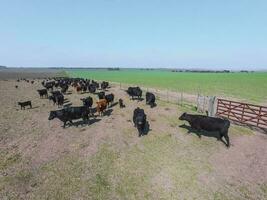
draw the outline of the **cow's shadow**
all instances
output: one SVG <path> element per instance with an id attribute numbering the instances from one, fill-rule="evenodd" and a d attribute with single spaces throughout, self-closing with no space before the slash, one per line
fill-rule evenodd
<path id="1" fill-rule="evenodd" d="M 154 108 L 158 106 L 157 105 L 155 102 L 153 105 L 145 104 L 148 105 L 150 106 L 150 108 Z"/>
<path id="2" fill-rule="evenodd" d="M 226 145 L 228 144 L 223 140 L 220 137 L 220 136 L 219 132 L 213 131 L 203 131 L 205 130 L 197 131 L 197 130 L 192 128 L 191 126 L 184 124 L 182 125 L 179 126 L 179 127 L 187 129 L 189 131 L 186 133 L 190 134 L 188 133 L 192 133 L 196 135 L 201 139 L 202 136 L 208 137 L 212 137 L 217 139 L 218 140 L 222 142 Z"/>
<path id="3" fill-rule="evenodd" d="M 85 121 L 83 120 L 75 121 L 72 123 L 67 123 L 65 127 L 65 128 L 73 126 L 77 127 L 82 126 L 89 126 L 97 122 L 101 121 L 101 119 L 92 118 L 94 119 L 85 120 Z"/>
<path id="4" fill-rule="evenodd" d="M 112 114 L 113 110 L 114 109 L 109 109 L 104 112 L 104 116 L 110 116 Z"/>
<path id="5" fill-rule="evenodd" d="M 30 108 L 27 109 L 35 109 L 40 107 L 38 106 L 34 106 Z"/>
<path id="6" fill-rule="evenodd" d="M 109 108 L 111 108 L 117 105 L 119 103 L 117 102 L 113 103 L 112 103 Z"/>
<path id="7" fill-rule="evenodd" d="M 63 108 L 68 107 L 72 105 L 72 103 L 68 103 L 62 106 L 65 107 Z"/>
<path id="8" fill-rule="evenodd" d="M 64 105 L 65 103 L 69 103 L 70 101 L 68 99 L 64 99 L 64 103 L 63 101 Z"/>
<path id="9" fill-rule="evenodd" d="M 145 99 L 143 97 L 139 98 L 137 97 L 133 97 L 135 98 L 130 98 L 130 100 L 132 100 L 143 101 Z"/>

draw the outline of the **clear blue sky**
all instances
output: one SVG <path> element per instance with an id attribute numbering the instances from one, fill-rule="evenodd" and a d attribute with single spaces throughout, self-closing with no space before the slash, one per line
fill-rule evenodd
<path id="1" fill-rule="evenodd" d="M 267 0 L 97 0 L 93 1 L 87 0 L 16 0 L 0 0 L 0 65 L 32 67 L 76 67 L 166 67 L 189 68 L 204 68 L 253 69 L 267 69 Z"/>

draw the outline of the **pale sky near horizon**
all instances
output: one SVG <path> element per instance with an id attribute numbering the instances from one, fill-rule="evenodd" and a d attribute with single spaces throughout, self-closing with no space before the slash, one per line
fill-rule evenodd
<path id="1" fill-rule="evenodd" d="M 86 0 L 75 1 L 67 0 L 0 0 L 0 45 L 0 65 L 15 67 L 135 67 L 170 67 L 183 68 L 246 69 L 252 70 L 261 69 L 267 69 L 267 0 L 261 0 L 175 0 Z"/>

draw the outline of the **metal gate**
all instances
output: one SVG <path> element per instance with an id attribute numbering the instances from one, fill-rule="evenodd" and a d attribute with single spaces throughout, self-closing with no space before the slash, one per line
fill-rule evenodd
<path id="1" fill-rule="evenodd" d="M 218 116 L 225 117 L 233 121 L 235 121 L 244 124 L 255 126 L 262 128 L 267 129 L 267 107 L 263 106 L 256 105 L 244 103 L 233 101 L 222 99 L 218 99 L 217 106 L 217 110 L 216 115 Z"/>

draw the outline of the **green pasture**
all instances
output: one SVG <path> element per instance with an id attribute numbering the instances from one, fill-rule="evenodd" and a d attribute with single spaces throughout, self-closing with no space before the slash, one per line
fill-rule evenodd
<path id="1" fill-rule="evenodd" d="M 68 70 L 67 72 L 69 76 L 87 78 L 98 80 L 105 80 L 109 81 L 157 88 L 162 89 L 167 89 L 177 91 L 181 91 L 185 93 L 195 94 L 200 93 L 206 95 L 212 95 L 221 96 L 227 98 L 233 97 L 234 98 L 244 100 L 253 103 L 267 103 L 267 72 L 241 73 L 237 72 L 233 73 L 203 73 L 181 72 L 173 72 L 165 70 L 135 70 L 127 69 L 118 71 L 102 70 L 79 70 Z"/>

